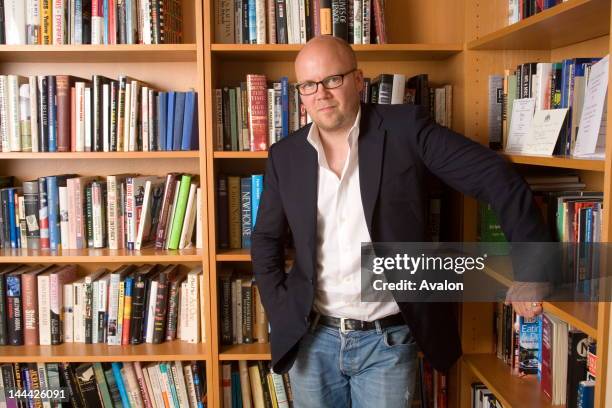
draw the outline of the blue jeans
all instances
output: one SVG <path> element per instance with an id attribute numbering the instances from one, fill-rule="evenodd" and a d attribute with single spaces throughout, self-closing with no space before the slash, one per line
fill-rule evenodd
<path id="1" fill-rule="evenodd" d="M 364 331 L 350 331 L 343 333 L 339 329 L 319 324 L 311 327 L 301 340 L 296 360 L 289 372 L 295 408 L 324 407 L 341 408 L 345 407 L 360 408 L 387 408 L 410 407 L 413 395 L 417 365 L 417 345 L 407 325 L 400 325 Z"/>

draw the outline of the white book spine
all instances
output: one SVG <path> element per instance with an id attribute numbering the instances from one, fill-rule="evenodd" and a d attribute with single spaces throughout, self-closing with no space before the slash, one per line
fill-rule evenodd
<path id="1" fill-rule="evenodd" d="M 53 22 L 52 26 L 53 38 L 53 45 L 62 45 L 66 43 L 66 37 L 65 33 L 66 29 L 65 8 L 66 8 L 65 0 L 53 0 Z"/>
<path id="2" fill-rule="evenodd" d="M 199 296 L 198 286 L 199 282 L 197 272 L 197 270 L 189 273 L 187 277 L 187 320 L 188 328 L 186 340 L 190 343 L 195 343 L 199 342 L 199 328 L 198 324 L 199 320 Z"/>
<path id="3" fill-rule="evenodd" d="M 406 81 L 405 75 L 401 74 L 394 74 L 393 79 L 391 99 L 391 104 L 403 104 L 404 100 Z"/>
<path id="4" fill-rule="evenodd" d="M 26 44 L 26 11 L 24 3 L 24 0 L 4 0 L 4 7 L 5 41 L 7 45 L 22 45 Z"/>
<path id="5" fill-rule="evenodd" d="M 130 123 L 132 100 L 132 88 L 131 83 L 127 83 L 125 91 L 124 114 L 123 123 L 124 127 L 123 132 L 124 137 L 123 146 L 123 151 L 129 151 L 130 129 Z"/>
<path id="6" fill-rule="evenodd" d="M 142 87 L 141 94 L 141 111 L 142 147 L 141 151 L 149 151 L 149 119 L 148 115 L 149 103 L 149 87 Z"/>
<path id="7" fill-rule="evenodd" d="M 74 291 L 74 298 L 73 296 L 74 304 L 73 310 L 74 316 L 74 329 L 73 327 L 74 335 L 74 343 L 85 343 L 85 297 L 86 297 L 84 285 L 82 281 L 77 282 L 73 283 Z"/>
<path id="8" fill-rule="evenodd" d="M 274 101 L 274 97 L 275 91 L 271 88 L 267 90 L 268 98 L 268 146 L 271 146 L 275 141 L 274 113 L 275 102 Z"/>
<path id="9" fill-rule="evenodd" d="M 197 408 L 197 395 L 195 389 L 194 379 L 193 376 L 193 372 L 190 364 L 186 364 L 183 368 L 186 385 L 189 401 L 189 408 L 195 407 Z"/>
<path id="10" fill-rule="evenodd" d="M 151 25 L 150 0 L 140 0 L 140 9 L 139 16 L 141 21 L 139 25 L 142 29 L 142 40 L 143 44 L 152 44 Z"/>
<path id="11" fill-rule="evenodd" d="M 150 213 L 149 209 L 151 204 L 151 198 L 152 182 L 148 179 L 145 184 L 144 196 L 142 206 L 140 218 L 138 223 L 137 234 L 136 239 L 134 244 L 135 250 L 140 250 L 142 245 L 143 235 L 148 222 L 150 226 Z"/>
<path id="12" fill-rule="evenodd" d="M 94 327 L 94 330 L 98 332 L 98 343 L 106 343 L 106 329 L 105 325 L 107 321 L 108 315 L 108 296 L 109 276 L 107 275 L 99 281 L 97 296 L 99 297 L 98 302 L 98 326 Z M 101 326 L 104 330 L 99 330 Z"/>
<path id="13" fill-rule="evenodd" d="M 36 363 L 39 380 L 40 388 L 42 390 L 50 388 L 48 382 L 48 378 L 47 371 L 45 363 L 41 362 L 40 363 Z M 51 408 L 51 403 L 49 399 L 43 399 L 42 404 L 43 408 Z"/>
<path id="14" fill-rule="evenodd" d="M 0 408 L 7 408 L 4 383 L 3 377 L 2 370 L 0 370 Z M 45 365 L 43 363 L 39 363 L 37 364 L 41 364 Z M 44 408 L 48 408 L 45 405 Z"/>
<path id="15" fill-rule="evenodd" d="M 198 187 L 196 195 L 196 248 L 200 249 L 203 248 L 203 235 L 202 204 L 202 189 Z"/>
<path id="16" fill-rule="evenodd" d="M 288 44 L 295 44 L 297 40 L 294 37 L 294 31 L 293 27 L 296 22 L 294 22 L 294 17 L 293 8 L 297 6 L 294 2 L 286 2 L 285 9 L 286 17 L 286 21 L 287 39 Z M 296 23 L 299 24 L 299 22 Z"/>
<path id="17" fill-rule="evenodd" d="M 20 113 L 18 83 L 18 77 L 15 75 L 8 75 L 8 89 L 9 125 L 8 123 L 9 129 L 10 151 L 17 152 L 21 152 L 21 140 L 20 117 Z"/>
<path id="18" fill-rule="evenodd" d="M 298 10 L 299 14 L 298 17 L 299 25 L 298 30 L 299 28 L 299 43 L 301 44 L 305 44 L 306 42 L 306 20 L 305 3 L 304 1 L 300 1 L 298 6 Z"/>
<path id="19" fill-rule="evenodd" d="M 93 235 L 94 248 L 102 248 L 105 246 L 103 229 L 106 227 L 103 225 L 102 212 L 102 207 L 104 204 L 103 192 L 102 192 L 100 183 L 95 183 L 92 188 L 92 213 Z"/>
<path id="20" fill-rule="evenodd" d="M 187 393 L 187 389 L 184 376 L 182 362 L 180 361 L 175 361 L 171 363 L 172 367 L 172 372 L 175 385 L 177 389 L 177 393 L 179 398 L 179 407 L 189 407 L 189 401 Z"/>
<path id="21" fill-rule="evenodd" d="M 193 230 L 195 218 L 195 197 L 196 193 L 197 185 L 192 183 L 190 187 L 188 199 L 179 242 L 179 249 L 183 249 L 188 246 L 191 242 L 191 238 L 193 234 Z"/>
<path id="22" fill-rule="evenodd" d="M 30 94 L 30 122 L 31 140 L 32 152 L 39 152 L 39 145 L 38 141 L 39 135 L 38 107 L 38 81 L 36 76 L 29 76 Z"/>
<path id="23" fill-rule="evenodd" d="M 138 81 L 132 81 L 131 86 L 131 102 L 129 121 L 129 138 L 128 151 L 136 151 L 138 143 L 138 130 L 139 112 L 138 105 L 140 89 L 140 85 Z"/>
<path id="24" fill-rule="evenodd" d="M 2 152 L 10 152 L 10 142 L 9 119 L 9 110 L 8 87 L 8 77 L 4 75 L 0 75 L 0 128 L 2 148 Z"/>
<path id="25" fill-rule="evenodd" d="M 200 332 L 200 342 L 206 343 L 207 341 L 205 324 L 206 322 L 206 310 L 204 302 L 200 302 L 199 306 L 200 316 L 199 326 Z M 205 292 L 205 276 L 201 269 L 198 274 L 199 284 L 199 299 L 204 299 L 206 295 Z"/>
<path id="26" fill-rule="evenodd" d="M 75 131 L 75 146 L 77 152 L 81 152 L 85 151 L 85 111 L 84 113 L 85 105 L 85 82 L 76 82 L 75 85 Z"/>
<path id="27" fill-rule="evenodd" d="M 84 141 L 84 151 L 92 151 L 92 145 L 91 122 L 92 118 L 91 95 L 91 87 L 86 87 L 84 91 L 84 120 L 85 124 Z"/>
<path id="28" fill-rule="evenodd" d="M 39 345 L 51 345 L 51 337 L 50 316 L 51 312 L 50 303 L 50 278 L 48 274 L 44 274 L 37 277 L 38 304 L 39 332 Z"/>
<path id="29" fill-rule="evenodd" d="M 152 365 L 144 369 L 148 374 L 149 379 L 151 383 L 153 394 L 153 398 L 155 402 L 155 406 L 158 408 L 164 408 L 165 406 L 163 398 L 161 392 L 161 386 L 159 382 L 158 371 L 155 367 L 155 365 Z"/>
<path id="30" fill-rule="evenodd" d="M 70 343 L 74 341 L 74 287 L 72 283 L 68 283 L 63 285 L 63 315 L 64 313 L 63 322 L 63 328 L 64 342 Z"/>
<path id="31" fill-rule="evenodd" d="M 146 343 L 153 343 L 154 324 L 155 312 L 156 301 L 157 295 L 158 281 L 152 281 L 151 283 L 150 292 L 148 300 L 148 305 L 146 327 L 146 334 L 145 339 Z"/>
<path id="32" fill-rule="evenodd" d="M 39 44 L 40 34 L 40 4 L 39 0 L 26 0 L 26 40 L 27 44 Z"/>
<path id="33" fill-rule="evenodd" d="M 28 249 L 27 243 L 27 239 L 25 219 L 26 218 L 25 207 L 25 200 L 23 196 L 19 196 L 18 201 L 19 218 L 18 218 L 20 229 L 20 239 L 22 249 Z M 24 224 L 21 226 L 21 220 L 24 220 Z"/>
<path id="34" fill-rule="evenodd" d="M 60 232 L 61 246 L 65 249 L 69 248 L 69 232 L 68 209 L 68 196 L 67 187 L 63 186 L 58 187 L 59 194 L 59 203 L 60 225 Z"/>
<path id="35" fill-rule="evenodd" d="M 109 175 L 107 178 L 107 234 L 109 249 L 118 249 L 117 228 L 118 217 L 117 210 L 117 181 L 116 176 Z"/>
<path id="36" fill-rule="evenodd" d="M 348 0 L 353 2 L 353 44 L 361 44 L 363 40 L 363 30 L 362 23 L 363 19 L 362 0 Z"/>
<path id="37" fill-rule="evenodd" d="M 99 280 L 97 280 L 92 283 L 93 288 L 92 293 L 93 293 L 92 306 L 92 344 L 99 343 L 98 336 L 98 321 L 99 303 L 99 299 L 100 299 L 98 295 L 100 290 L 99 287 Z"/>
<path id="38" fill-rule="evenodd" d="M 179 320 L 177 328 L 177 338 L 181 340 L 186 340 L 185 332 L 185 328 L 187 324 L 187 281 L 182 281 L 180 288 L 179 311 Z"/>
<path id="39" fill-rule="evenodd" d="M 103 133 L 103 152 L 110 152 L 110 84 L 103 84 L 102 88 L 103 108 L 103 119 L 102 123 Z"/>
<path id="40" fill-rule="evenodd" d="M 257 35 L 256 42 L 258 44 L 266 44 L 266 12 L 267 14 L 266 5 L 266 0 L 256 0 L 256 31 Z"/>
<path id="41" fill-rule="evenodd" d="M 31 115 L 29 98 L 30 94 L 29 83 L 20 84 L 18 90 L 20 130 L 20 136 L 22 151 L 27 152 L 31 152 L 31 124 L 30 119 Z"/>
<path id="42" fill-rule="evenodd" d="M 96 45 L 102 45 L 104 41 L 104 17 L 95 15 L 92 14 L 91 19 L 91 44 Z"/>
<path id="43" fill-rule="evenodd" d="M 153 150 L 153 148 L 149 142 L 149 140 L 154 140 L 157 138 L 156 129 L 157 114 L 156 97 L 156 93 L 154 89 L 149 89 L 148 108 L 148 131 L 147 146 L 148 150 Z M 157 150 L 160 150 L 160 147 L 158 146 Z M 143 140 L 143 144 L 145 143 Z"/>
<path id="44" fill-rule="evenodd" d="M 127 249 L 135 249 L 133 247 L 136 234 L 136 217 L 135 194 L 134 177 L 130 177 L 126 179 L 126 204 L 125 208 L 126 228 L 126 233 Z"/>

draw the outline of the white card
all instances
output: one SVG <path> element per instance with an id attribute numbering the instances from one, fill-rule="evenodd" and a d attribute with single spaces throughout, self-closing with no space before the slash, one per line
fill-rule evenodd
<path id="1" fill-rule="evenodd" d="M 527 154 L 542 155 L 552 155 L 562 126 L 568 111 L 568 108 L 561 109 L 541 110 L 536 111 L 529 128 L 528 134 L 525 140 L 523 152 Z"/>
<path id="2" fill-rule="evenodd" d="M 512 153 L 524 153 L 524 147 L 525 143 L 533 116 L 535 104 L 535 98 L 524 98 L 522 99 L 514 99 L 513 106 L 511 124 L 506 147 L 506 151 Z"/>

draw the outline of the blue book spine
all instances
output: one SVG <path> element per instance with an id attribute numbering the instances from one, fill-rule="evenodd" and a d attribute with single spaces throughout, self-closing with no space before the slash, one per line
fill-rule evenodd
<path id="1" fill-rule="evenodd" d="M 183 123 L 181 146 L 181 150 L 187 151 L 188 150 L 197 150 L 198 133 L 197 131 L 198 127 L 197 106 L 197 94 L 192 91 L 186 93 L 185 105 Z"/>
<path id="2" fill-rule="evenodd" d="M 183 120 L 184 116 L 185 106 L 186 92 L 176 92 L 175 103 L 175 108 L 173 130 L 173 141 L 171 150 L 178 151 L 181 147 L 181 141 L 183 130 Z"/>
<path id="3" fill-rule="evenodd" d="M 32 384 L 32 380 L 30 374 L 30 372 L 27 365 L 23 365 L 21 369 L 21 374 L 25 388 L 26 394 L 30 394 L 30 390 L 33 390 Z M 34 398 L 27 398 L 29 408 L 35 408 L 34 402 Z"/>
<path id="4" fill-rule="evenodd" d="M 50 248 L 53 250 L 57 250 L 61 244 L 59 210 L 59 193 L 56 176 L 50 176 L 46 178 L 47 188 L 48 220 L 49 218 L 49 230 Z"/>
<path id="5" fill-rule="evenodd" d="M 168 382 L 170 386 L 172 397 L 175 404 L 175 407 L 179 408 L 178 405 L 178 396 L 174 381 L 172 374 L 172 371 L 169 363 L 160 363 L 160 370 L 163 374 L 167 374 L 168 380 Z"/>
<path id="6" fill-rule="evenodd" d="M 125 4 L 125 22 L 126 28 L 125 26 L 126 34 L 126 43 L 129 44 L 134 44 L 133 32 L 132 27 L 132 0 L 124 0 Z"/>
<path id="7" fill-rule="evenodd" d="M 157 143 L 159 150 L 163 151 L 166 150 L 166 145 L 165 140 L 166 136 L 167 104 L 167 92 L 158 92 L 159 100 L 157 106 L 158 112 L 157 116 L 158 124 L 158 141 Z"/>
<path id="8" fill-rule="evenodd" d="M 106 44 L 110 44 L 109 29 L 109 4 L 108 0 L 103 0 L 103 6 L 104 24 L 103 43 Z"/>
<path id="9" fill-rule="evenodd" d="M 583 285 L 583 292 L 585 293 L 587 300 L 591 295 L 590 290 L 591 286 L 591 280 L 594 278 L 592 274 L 591 261 L 592 235 L 593 208 L 586 207 L 585 213 L 585 241 L 582 245 L 584 249 L 583 258 L 582 262 L 586 272 L 585 278 L 582 283 Z"/>
<path id="10" fill-rule="evenodd" d="M 83 0 L 74 0 L 74 7 L 75 11 L 74 20 L 74 35 L 76 44 L 83 44 L 83 29 L 82 12 Z"/>
<path id="11" fill-rule="evenodd" d="M 249 24 L 248 22 L 249 30 L 249 43 L 253 44 L 257 44 L 257 27 L 256 4 L 256 0 L 248 0 L 248 18 Z"/>
<path id="12" fill-rule="evenodd" d="M 578 387 L 578 391 L 577 404 L 578 408 L 594 408 L 594 399 L 595 381 L 581 381 Z"/>
<path id="13" fill-rule="evenodd" d="M 562 71 L 561 94 L 561 108 L 567 108 L 569 105 L 569 97 L 568 93 L 569 89 L 569 76 L 570 66 L 573 60 L 567 59 L 562 61 Z"/>
<path id="14" fill-rule="evenodd" d="M 251 175 L 252 187 L 252 192 L 251 196 L 252 204 L 252 213 L 251 217 L 252 221 L 252 229 L 254 230 L 256 223 L 257 215 L 260 201 L 263 188 L 263 175 Z"/>
<path id="15" fill-rule="evenodd" d="M 241 206 L 242 244 L 242 248 L 246 249 L 251 247 L 251 233 L 252 223 L 251 218 L 252 214 L 251 213 L 252 209 L 251 204 L 251 177 L 241 178 L 240 194 L 241 200 Z"/>
<path id="16" fill-rule="evenodd" d="M 48 79 L 48 130 L 49 128 L 48 137 L 48 146 L 49 152 L 57 152 L 57 116 L 56 93 L 56 77 L 52 75 L 47 77 Z"/>
<path id="17" fill-rule="evenodd" d="M 119 391 L 123 407 L 126 408 L 131 408 L 131 406 L 126 390 L 121 373 L 122 363 L 116 362 L 112 362 L 112 369 L 115 379 L 116 384 Z"/>
<path id="18" fill-rule="evenodd" d="M 282 138 L 287 137 L 289 133 L 289 86 L 287 77 L 281 77 L 281 106 L 282 128 Z"/>
<path id="19" fill-rule="evenodd" d="M 166 133 L 165 150 L 172 151 L 173 143 L 173 131 L 175 108 L 176 92 L 171 91 L 166 95 L 168 95 L 167 99 L 167 110 Z"/>
<path id="20" fill-rule="evenodd" d="M 11 248 L 18 248 L 17 238 L 19 235 L 15 217 L 15 189 L 11 187 L 8 191 L 8 198 L 9 220 L 9 227 Z"/>
<path id="21" fill-rule="evenodd" d="M 537 316 L 538 331 L 540 334 L 538 338 L 538 348 L 540 351 L 538 354 L 538 366 L 537 377 L 539 383 L 541 381 L 542 367 L 542 336 L 541 334 L 543 333 L 542 328 L 542 317 L 541 315 Z"/>

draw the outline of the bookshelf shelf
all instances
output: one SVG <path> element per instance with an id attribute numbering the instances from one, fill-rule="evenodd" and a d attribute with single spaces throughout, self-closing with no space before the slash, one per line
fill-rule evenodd
<path id="1" fill-rule="evenodd" d="M 462 44 L 386 44 L 352 45 L 360 61 L 410 61 L 433 60 L 443 60 L 464 50 Z M 211 53 L 225 60 L 241 60 L 292 61 L 303 46 L 299 44 L 211 44 Z"/>
<path id="2" fill-rule="evenodd" d="M 543 307 L 545 312 L 548 312 L 555 315 L 574 327 L 582 331 L 591 337 L 597 339 L 598 335 L 597 331 L 598 309 L 598 304 L 594 302 L 544 302 Z"/>
<path id="3" fill-rule="evenodd" d="M 605 0 L 571 0 L 550 8 L 530 17 L 469 42 L 466 47 L 471 50 L 547 50 L 561 47 L 609 34 L 610 28 L 610 2 Z"/>
<path id="4" fill-rule="evenodd" d="M 195 62 L 197 58 L 197 44 L 155 44 L 151 45 L 135 44 L 121 44 L 119 45 L 0 45 L 0 62 L 60 62 L 67 63 L 82 62 L 95 63 L 99 62 L 103 63 L 146 62 Z"/>
<path id="5" fill-rule="evenodd" d="M 223 346 L 221 347 L 221 351 L 219 355 L 219 360 L 223 361 L 234 360 L 268 360 L 271 358 L 270 351 L 270 347 L 269 343 L 254 343 L 250 344 L 242 344 Z"/>
<path id="6" fill-rule="evenodd" d="M 552 407 L 551 403 L 540 389 L 540 386 L 535 376 L 519 377 L 512 374 L 510 367 L 500 360 L 493 354 L 467 354 L 463 356 L 463 363 L 467 365 L 472 371 L 494 394 L 500 401 L 504 407 L 513 408 L 539 408 Z"/>
<path id="7" fill-rule="evenodd" d="M 228 262 L 232 262 L 251 261 L 250 250 L 246 249 L 233 249 L 229 250 L 221 250 L 217 252 L 216 259 L 217 261 Z"/>
<path id="8" fill-rule="evenodd" d="M 569 157 L 547 156 L 529 155 L 511 154 L 503 153 L 504 156 L 513 163 L 540 166 L 563 168 L 603 172 L 605 168 L 605 161 L 603 160 L 584 159 Z"/>
<path id="9" fill-rule="evenodd" d="M 212 156 L 216 159 L 267 159 L 268 155 L 268 151 L 258 151 L 254 152 L 246 151 L 215 151 Z"/>
<path id="10" fill-rule="evenodd" d="M 53 251 L 47 250 L 4 249 L 0 251 L 0 263 L 99 263 L 103 262 L 112 263 L 144 263 L 148 262 L 157 263 L 163 262 L 168 263 L 202 262 L 202 249 L 168 250 L 157 250 L 153 248 L 149 248 L 138 251 L 121 250 L 99 249 L 92 249 Z"/>
<path id="11" fill-rule="evenodd" d="M 112 159 L 179 159 L 195 159 L 199 158 L 199 151 L 164 151 L 142 152 L 137 152 L 39 152 L 35 153 L 23 152 L 12 152 L 0 153 L 0 160 L 64 160 L 93 159 L 97 160 Z"/>
<path id="12" fill-rule="evenodd" d="M 48 362 L 104 362 L 127 361 L 163 361 L 186 360 L 208 360 L 207 343 L 191 343 L 177 340 L 158 344 L 145 344 L 120 346 L 116 345 L 71 343 L 49 346 L 0 346 L 0 363 L 26 363 L 43 361 Z"/>

